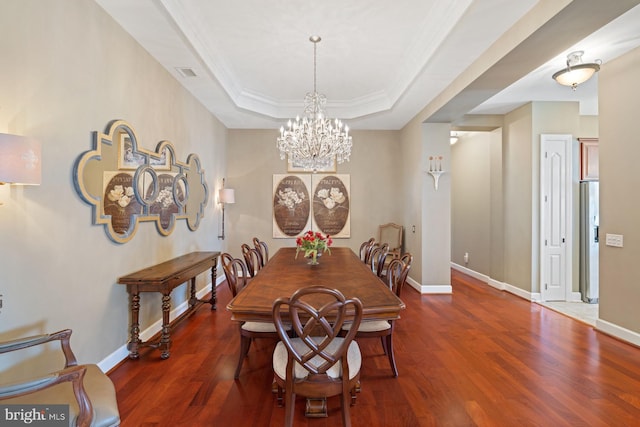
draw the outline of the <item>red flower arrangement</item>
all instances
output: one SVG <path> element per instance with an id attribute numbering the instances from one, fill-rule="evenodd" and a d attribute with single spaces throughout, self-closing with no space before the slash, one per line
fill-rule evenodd
<path id="1" fill-rule="evenodd" d="M 330 252 L 329 248 L 333 242 L 329 235 L 324 236 L 322 233 L 309 230 L 302 236 L 297 238 L 296 243 L 297 247 L 296 252 L 296 259 L 300 251 L 304 251 L 304 256 L 313 258 L 311 264 L 317 264 L 317 257 L 320 252 Z"/>

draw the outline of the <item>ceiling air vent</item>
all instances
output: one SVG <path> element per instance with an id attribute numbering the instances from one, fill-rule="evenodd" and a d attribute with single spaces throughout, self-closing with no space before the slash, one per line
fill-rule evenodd
<path id="1" fill-rule="evenodd" d="M 176 67 L 176 69 L 181 76 L 184 77 L 196 77 L 197 75 L 193 69 L 189 67 Z"/>

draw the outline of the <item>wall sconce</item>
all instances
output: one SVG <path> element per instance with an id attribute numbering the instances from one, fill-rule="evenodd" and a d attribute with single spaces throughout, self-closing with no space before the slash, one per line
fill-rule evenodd
<path id="1" fill-rule="evenodd" d="M 552 78 L 562 85 L 569 86 L 575 91 L 578 85 L 590 79 L 600 68 L 601 61 L 597 59 L 595 63 L 582 63 L 582 59 L 583 51 L 576 51 L 568 54 L 566 63 L 567 67 L 554 73 Z"/>
<path id="2" fill-rule="evenodd" d="M 446 172 L 442 168 L 443 156 L 429 156 L 429 168 L 426 172 L 431 175 L 434 180 L 434 187 L 437 192 L 438 187 L 440 176 Z"/>
<path id="3" fill-rule="evenodd" d="M 36 185 L 40 185 L 41 181 L 41 147 L 39 142 L 33 139 L 17 135 L 5 134 L 0 133 L 0 183 L 5 184 Z"/>
<path id="4" fill-rule="evenodd" d="M 25 185 L 40 185 L 41 181 L 41 147 L 39 142 L 33 139 L 17 135 L 5 134 L 0 133 L 0 185 L 4 184 Z"/>
<path id="5" fill-rule="evenodd" d="M 224 177 L 222 183 L 222 187 L 218 193 L 218 201 L 222 206 L 222 234 L 217 237 L 222 240 L 226 239 L 225 238 L 225 204 L 231 204 L 235 203 L 235 194 L 233 189 L 228 189 L 224 187 L 225 183 Z"/>

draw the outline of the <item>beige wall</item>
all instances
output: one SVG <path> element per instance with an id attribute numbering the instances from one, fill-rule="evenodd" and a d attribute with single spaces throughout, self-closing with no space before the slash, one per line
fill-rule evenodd
<path id="1" fill-rule="evenodd" d="M 250 243 L 254 235 L 266 241 L 272 254 L 281 247 L 296 245 L 294 239 L 274 239 L 272 221 L 273 174 L 287 174 L 286 160 L 280 160 L 275 142 L 279 132 L 275 130 L 229 130 L 227 187 L 235 189 L 236 203 L 227 207 L 225 213 L 227 238 L 225 242 L 226 250 L 236 257 L 241 256 L 240 247 L 242 243 Z M 337 174 L 350 174 L 351 198 L 351 238 L 337 239 L 333 245 L 347 246 L 357 252 L 361 243 L 371 237 L 377 237 L 378 225 L 392 221 L 408 228 L 404 220 L 402 194 L 399 190 L 403 167 L 399 144 L 399 131 L 352 131 L 353 147 L 350 161 L 338 165 Z"/>
<path id="2" fill-rule="evenodd" d="M 531 291 L 532 231 L 531 219 L 532 199 L 532 122 L 532 104 L 527 104 L 505 116 L 503 132 L 503 155 L 504 213 L 504 269 L 504 282 L 526 291 Z"/>
<path id="3" fill-rule="evenodd" d="M 54 331 L 65 328 L 73 328 L 72 345 L 81 363 L 98 362 L 124 346 L 128 340 L 129 320 L 128 298 L 125 287 L 117 284 L 118 277 L 190 251 L 219 249 L 216 233 L 217 216 L 210 201 L 199 229 L 195 232 L 189 231 L 184 220 L 179 220 L 171 236 L 162 237 L 151 222 L 140 224 L 137 234 L 127 244 L 117 244 L 109 240 L 102 227 L 91 225 L 91 207 L 76 194 L 72 178 L 73 165 L 77 157 L 92 146 L 92 132 L 103 130 L 112 119 L 126 119 L 134 128 L 143 147 L 151 149 L 162 139 L 173 142 L 180 160 L 192 153 L 199 154 L 210 189 L 214 189 L 225 168 L 226 129 L 94 2 L 83 0 L 50 1 L 34 0 L 5 0 L 0 5 L 0 55 L 2 59 L 2 77 L 0 81 L 0 132 L 31 136 L 42 142 L 42 186 L 2 188 L 4 206 L 0 206 L 0 289 L 3 303 L 0 312 L 0 339 Z M 141 327 L 143 331 L 160 318 L 160 299 L 158 295 L 142 295 Z M 185 285 L 173 292 L 173 307 L 185 302 Z M 201 289 L 210 279 L 205 275 L 197 280 Z M 0 364 L 6 368 L 6 358 Z"/>
<path id="4" fill-rule="evenodd" d="M 578 135 L 582 132 L 591 133 L 598 129 L 591 119 L 582 120 L 578 114 L 578 104 L 573 102 L 532 102 L 504 116 L 504 129 L 484 134 L 476 134 L 469 140 L 462 139 L 453 149 L 453 175 L 455 180 L 453 192 L 454 208 L 452 236 L 453 246 L 452 257 L 455 264 L 464 265 L 463 252 L 470 252 L 468 268 L 498 281 L 512 285 L 526 292 L 539 293 L 539 214 L 540 208 L 539 184 L 540 142 L 541 134 L 565 134 Z M 574 140 L 573 154 L 574 196 L 574 247 L 578 248 L 578 143 Z M 578 292 L 578 252 L 576 248 L 572 259 L 573 279 L 572 288 Z M 478 260 L 469 249 L 476 253 L 480 252 Z"/>
<path id="5" fill-rule="evenodd" d="M 422 274 L 422 258 L 417 255 L 422 253 L 422 192 L 421 179 L 425 179 L 424 172 L 422 141 L 422 128 L 418 123 L 414 122 L 402 129 L 401 136 L 400 154 L 402 161 L 402 166 L 399 170 L 398 176 L 399 180 L 398 192 L 402 195 L 402 202 L 404 223 L 408 225 L 405 235 L 405 250 L 414 255 L 409 277 L 421 284 Z"/>
<path id="6" fill-rule="evenodd" d="M 482 132 L 461 136 L 456 144 L 451 147 L 452 211 L 451 227 L 452 243 L 451 261 L 474 271 L 491 277 L 491 262 L 493 257 L 491 251 L 492 237 L 492 174 L 494 170 L 491 166 L 491 132 Z M 468 264 L 464 260 L 464 253 L 468 253 Z"/>
<path id="7" fill-rule="evenodd" d="M 638 171 L 638 160 L 640 156 L 640 147 L 638 133 L 635 127 L 640 109 L 640 95 L 637 83 L 638 70 L 640 70 L 640 48 L 602 66 L 599 78 L 599 106 L 600 120 L 599 124 L 600 218 L 600 308 L 600 328 L 615 324 L 636 333 L 636 344 L 640 344 L 640 309 L 640 290 L 637 267 L 640 256 L 640 175 Z M 624 248 L 605 246 L 604 241 L 607 233 L 624 235 Z"/>

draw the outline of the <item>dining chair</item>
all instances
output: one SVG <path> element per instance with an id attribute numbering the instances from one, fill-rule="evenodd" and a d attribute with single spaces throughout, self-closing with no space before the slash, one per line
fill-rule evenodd
<path id="1" fill-rule="evenodd" d="M 412 254 L 406 251 L 400 258 L 407 267 L 405 278 L 405 282 L 407 277 L 410 269 L 413 258 Z M 387 270 L 388 264 L 383 269 L 382 273 L 379 277 L 386 283 L 388 283 L 387 276 Z M 389 264 L 391 260 L 393 260 L 392 256 L 387 256 L 386 263 Z M 400 297 L 400 293 L 397 293 L 397 296 Z M 400 288 L 401 293 L 402 288 Z"/>
<path id="2" fill-rule="evenodd" d="M 395 359 L 393 344 L 393 333 L 395 326 L 395 320 L 364 320 L 360 324 L 357 330 L 356 339 L 376 338 L 380 337 L 384 352 L 388 357 L 391 369 L 394 377 L 398 377 L 398 372 Z M 410 264 L 406 264 L 400 259 L 392 259 L 386 269 L 386 284 L 395 295 L 399 298 L 410 268 Z M 346 323 L 343 327 L 342 336 L 353 330 L 354 325 Z"/>
<path id="3" fill-rule="evenodd" d="M 273 354 L 274 378 L 277 386 L 278 402 L 282 406 L 282 392 L 284 388 L 285 426 L 293 426 L 296 394 L 314 398 L 325 398 L 340 395 L 342 407 L 342 421 L 344 426 L 351 426 L 349 406 L 355 403 L 355 393 L 359 380 L 362 361 L 359 346 L 354 340 L 363 315 L 363 306 L 359 299 L 355 298 L 348 299 L 338 290 L 316 286 L 298 289 L 289 298 L 281 297 L 273 303 L 273 320 L 281 341 L 277 344 Z M 338 336 L 346 320 L 348 311 L 353 314 L 354 329 L 343 336 Z M 292 323 L 294 338 L 289 336 L 285 327 L 285 318 Z"/>
<path id="4" fill-rule="evenodd" d="M 255 248 L 259 253 L 261 257 L 261 266 L 264 267 L 264 265 L 268 262 L 269 258 L 269 251 L 268 246 L 265 241 L 261 241 L 258 237 L 254 237 L 253 240 L 254 246 Z"/>
<path id="5" fill-rule="evenodd" d="M 276 331 L 274 324 L 270 322 L 257 322 L 247 321 L 240 324 L 240 347 L 239 358 L 235 373 L 233 378 L 238 379 L 240 374 L 243 363 L 248 354 L 252 341 L 257 338 L 267 338 L 277 340 L 279 337 Z M 238 258 L 232 258 L 228 253 L 224 253 L 220 256 L 223 261 L 222 265 L 226 280 L 233 297 L 237 296 L 247 284 L 249 280 L 247 269 L 243 260 Z"/>
<path id="6" fill-rule="evenodd" d="M 371 251 L 369 258 L 369 264 L 373 273 L 377 275 L 378 277 L 382 277 L 385 271 L 385 264 L 389 253 L 388 250 L 388 245 L 389 244 L 385 243 L 381 245 L 375 245 Z"/>
<path id="7" fill-rule="evenodd" d="M 368 256 L 369 253 L 372 248 L 373 244 L 375 243 L 375 239 L 373 237 L 368 240 L 362 243 L 359 250 L 359 255 L 361 260 L 366 263 Z"/>
<path id="8" fill-rule="evenodd" d="M 40 372 L 36 369 L 26 369 L 30 378 L 7 384 L 0 383 L 0 406 L 17 409 L 56 405 L 67 407 L 68 421 L 64 421 L 63 425 L 86 427 L 120 426 L 120 417 L 114 384 L 109 377 L 95 364 L 78 364 L 76 357 L 70 345 L 71 329 L 66 329 L 57 332 L 20 338 L 9 341 L 0 342 L 0 354 L 14 352 L 17 358 L 23 357 L 22 364 L 32 359 L 34 347 L 41 345 L 46 348 L 48 358 L 57 360 L 52 343 L 59 340 L 61 353 L 60 358 L 64 360 L 64 367 L 47 372 Z M 20 420 L 8 421 L 7 425 L 28 425 L 36 419 L 26 418 Z M 53 421 L 49 424 L 45 421 L 47 425 L 61 425 Z M 31 408 L 30 413 L 37 411 Z M 32 425 L 44 424 L 36 422 Z"/>
<path id="9" fill-rule="evenodd" d="M 247 271 L 250 277 L 254 277 L 263 266 L 262 259 L 259 251 L 254 247 L 252 247 L 247 244 L 242 244 L 241 247 L 242 252 L 246 265 Z"/>
<path id="10" fill-rule="evenodd" d="M 393 258 L 400 258 L 402 251 L 403 227 L 400 225 L 393 223 L 387 223 L 379 226 L 378 235 L 377 241 L 381 243 L 387 243 L 389 246 L 389 251 Z"/>

